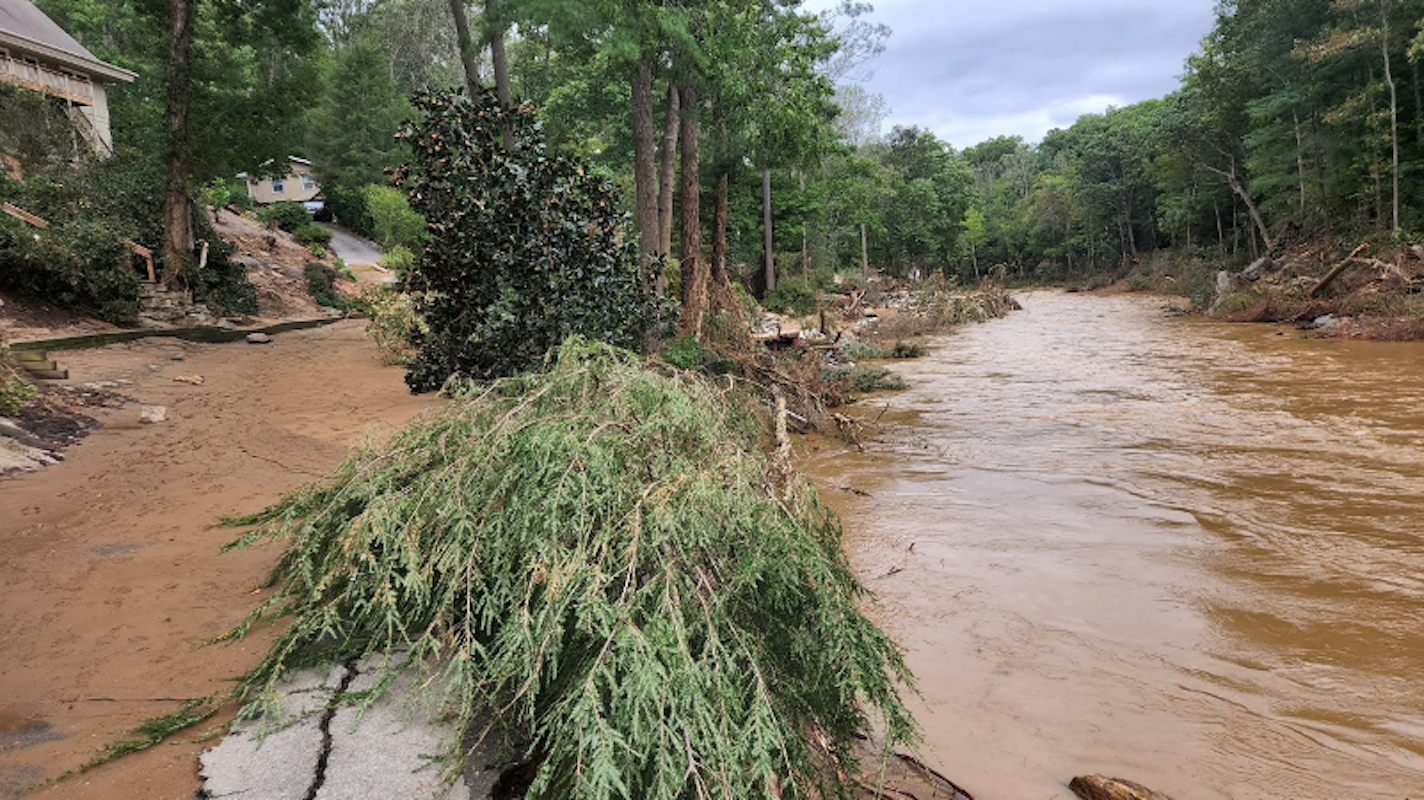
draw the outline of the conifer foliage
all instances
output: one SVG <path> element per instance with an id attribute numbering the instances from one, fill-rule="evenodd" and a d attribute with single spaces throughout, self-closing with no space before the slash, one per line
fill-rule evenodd
<path id="1" fill-rule="evenodd" d="M 292 623 L 244 685 L 249 697 L 267 697 L 288 667 L 388 651 L 387 671 L 433 665 L 462 726 L 479 730 L 491 713 L 533 736 L 530 757 L 539 767 L 526 797 L 653 800 L 830 797 L 845 794 L 843 755 L 857 731 L 878 731 L 888 747 L 915 735 L 897 688 L 911 680 L 898 650 L 859 610 L 860 589 L 838 545 L 839 528 L 809 486 L 757 446 L 763 430 L 748 410 L 704 379 L 666 367 L 654 370 L 626 351 L 574 338 L 563 345 L 550 371 L 496 381 L 405 430 L 388 446 L 356 453 L 330 478 L 259 515 L 263 526 L 240 541 L 278 535 L 288 541 L 275 592 L 255 614 L 292 614 Z M 808 740 L 817 730 L 832 747 L 833 765 L 814 755 Z"/>
<path id="2" fill-rule="evenodd" d="M 649 305 L 637 264 L 635 239 L 624 231 L 629 221 L 619 210 L 613 186 L 574 161 L 548 153 L 531 105 L 506 110 L 489 91 L 471 99 L 453 91 L 419 93 L 415 103 L 424 118 L 397 133 L 412 146 L 412 161 L 397 172 L 396 183 L 408 192 L 412 207 L 426 218 L 431 239 L 409 286 L 431 331 L 416 343 L 421 350 L 410 366 L 406 381 L 416 391 L 438 390 L 451 375 L 482 379 L 511 375 L 537 364 L 572 333 L 625 348 L 639 346 L 649 325 Z M 503 134 L 507 129 L 512 148 L 505 148 Z"/>

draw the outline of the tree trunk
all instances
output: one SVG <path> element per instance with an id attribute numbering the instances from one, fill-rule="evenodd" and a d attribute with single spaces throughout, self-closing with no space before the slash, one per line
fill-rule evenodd
<path id="1" fill-rule="evenodd" d="M 1237 176 L 1233 159 L 1229 171 L 1206 166 L 1208 170 L 1225 178 L 1230 188 L 1243 202 L 1267 250 L 1273 248 L 1273 242 L 1262 216 L 1253 200 Z"/>
<path id="2" fill-rule="evenodd" d="M 455 26 L 460 59 L 464 69 L 467 93 L 472 99 L 478 95 L 480 88 L 480 80 L 478 58 L 478 50 L 475 46 L 470 34 L 468 18 L 463 0 L 449 0 Z"/>
<path id="3" fill-rule="evenodd" d="M 729 281 L 727 270 L 727 244 L 726 233 L 729 216 L 729 171 L 724 167 L 719 172 L 715 190 L 713 226 L 713 234 L 710 277 L 712 285 L 718 287 Z"/>
<path id="4" fill-rule="evenodd" d="M 497 0 L 485 0 L 485 23 L 488 27 L 488 36 L 497 98 L 504 109 L 513 108 L 513 99 L 509 79 L 505 43 L 505 23 L 500 19 Z"/>
<path id="5" fill-rule="evenodd" d="M 1224 229 L 1220 209 L 1218 204 L 1214 203 L 1214 210 L 1219 247 L 1222 257 L 1225 258 L 1227 252 L 1225 242 Z"/>
<path id="6" fill-rule="evenodd" d="M 764 168 L 762 176 L 763 192 L 764 259 L 765 290 L 768 295 L 775 289 L 777 279 L 776 272 L 773 236 L 771 198 L 771 178 L 769 168 Z"/>
<path id="7" fill-rule="evenodd" d="M 1303 226 L 1306 222 L 1307 185 L 1304 150 L 1299 116 L 1297 109 L 1292 109 L 1294 130 L 1297 149 L 1297 165 L 1299 189 L 1299 221 Z"/>
<path id="8" fill-rule="evenodd" d="M 662 142 L 658 201 L 659 235 L 658 253 L 665 255 L 671 252 L 673 221 L 673 197 L 677 163 L 676 157 L 679 123 L 680 94 L 675 86 L 670 85 L 667 90 L 666 113 Z"/>
<path id="9" fill-rule="evenodd" d="M 860 225 L 861 253 L 861 264 L 862 274 L 869 275 L 868 256 L 868 241 L 866 225 L 863 221 Z"/>
<path id="10" fill-rule="evenodd" d="M 809 221 L 803 217 L 802 223 L 801 240 L 801 271 L 803 276 L 809 274 L 810 268 L 808 237 L 807 233 L 809 225 Z M 805 171 L 800 171 L 799 176 L 799 190 L 804 195 L 806 187 Z"/>
<path id="11" fill-rule="evenodd" d="M 513 98 L 509 80 L 505 43 L 505 23 L 500 19 L 497 0 L 485 0 L 485 10 L 484 19 L 491 56 L 496 94 L 501 107 L 507 114 L 513 107 Z M 502 140 L 506 151 L 512 151 L 515 146 L 511 129 L 507 123 L 502 129 Z"/>
<path id="12" fill-rule="evenodd" d="M 163 281 L 168 288 L 177 288 L 185 282 L 185 266 L 192 247 L 192 219 L 188 192 L 189 168 L 188 124 L 190 105 L 191 63 L 194 7 L 191 0 L 170 0 L 170 36 L 166 118 L 167 124 L 167 164 L 162 213 L 163 234 L 162 255 L 164 264 Z"/>
<path id="13" fill-rule="evenodd" d="M 1393 77 L 1392 64 L 1389 49 L 1390 31 L 1388 13 L 1388 3 L 1381 0 L 1380 5 L 1382 27 L 1381 42 L 1384 66 L 1384 75 L 1389 92 L 1390 110 L 1390 131 L 1392 154 L 1392 232 L 1399 233 L 1401 229 L 1400 212 L 1400 157 L 1399 152 L 1397 87 Z"/>
<path id="14" fill-rule="evenodd" d="M 653 80 L 651 59 L 645 54 L 631 76 L 631 106 L 635 188 L 635 220 L 639 235 L 640 262 L 645 272 L 651 269 L 658 256 L 658 236 L 657 179 L 654 148 L 654 133 L 652 103 L 652 88 Z M 653 279 L 657 293 L 661 295 L 666 291 L 662 277 L 659 272 Z"/>
<path id="15" fill-rule="evenodd" d="M 679 327 L 683 333 L 701 338 L 708 301 L 708 271 L 701 258 L 700 201 L 700 185 L 698 139 L 698 112 L 695 87 L 681 87 L 680 92 L 680 158 L 681 172 L 680 195 L 681 211 L 680 242 L 680 271 L 682 283 L 682 305 Z"/>
<path id="16" fill-rule="evenodd" d="M 1416 108 L 1415 126 L 1416 130 L 1416 143 L 1424 143 L 1424 87 L 1421 87 L 1421 75 L 1417 60 L 1411 60 L 1410 65 L 1412 77 L 1411 83 L 1414 91 L 1414 97 Z"/>

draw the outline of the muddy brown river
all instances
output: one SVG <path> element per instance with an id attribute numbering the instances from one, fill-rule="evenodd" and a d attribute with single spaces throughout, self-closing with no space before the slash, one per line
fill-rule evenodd
<path id="1" fill-rule="evenodd" d="M 1424 798 L 1424 344 L 1312 340 L 1291 329 L 1165 317 L 1158 298 L 1033 292 L 1019 297 L 1026 310 L 940 339 L 928 357 L 894 365 L 910 382 L 910 390 L 862 402 L 856 413 L 880 419 L 880 431 L 861 454 L 827 444 L 801 460 L 846 521 L 845 548 L 877 598 L 870 612 L 905 648 L 924 695 L 916 704 L 930 759 L 980 800 L 1071 798 L 1065 782 L 1075 774 L 1103 773 L 1135 780 L 1180 800 Z"/>

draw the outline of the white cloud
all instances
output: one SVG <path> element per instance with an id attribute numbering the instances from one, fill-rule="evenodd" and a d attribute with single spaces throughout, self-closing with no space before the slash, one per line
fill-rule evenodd
<path id="1" fill-rule="evenodd" d="M 894 32 L 866 88 L 883 95 L 893 111 L 887 123 L 927 127 L 959 148 L 999 135 L 1019 135 L 1034 142 L 1051 128 L 1070 126 L 1077 116 L 1164 95 L 1176 88 L 1185 58 L 1194 51 L 1212 25 L 1214 0 L 1079 0 L 1071 4 L 1048 0 L 878 0 L 872 19 L 889 25 Z M 811 0 L 803 8 L 813 12 L 835 4 L 834 0 Z"/>

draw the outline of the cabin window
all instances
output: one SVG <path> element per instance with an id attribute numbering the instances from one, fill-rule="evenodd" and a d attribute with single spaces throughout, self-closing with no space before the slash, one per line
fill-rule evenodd
<path id="1" fill-rule="evenodd" d="M 275 194 L 279 194 L 284 193 L 284 180 L 279 178 L 274 178 L 271 182 L 272 192 Z"/>
<path id="2" fill-rule="evenodd" d="M 316 189 L 316 184 L 310 175 L 306 174 L 301 174 L 301 183 L 303 190 L 310 191 Z"/>

